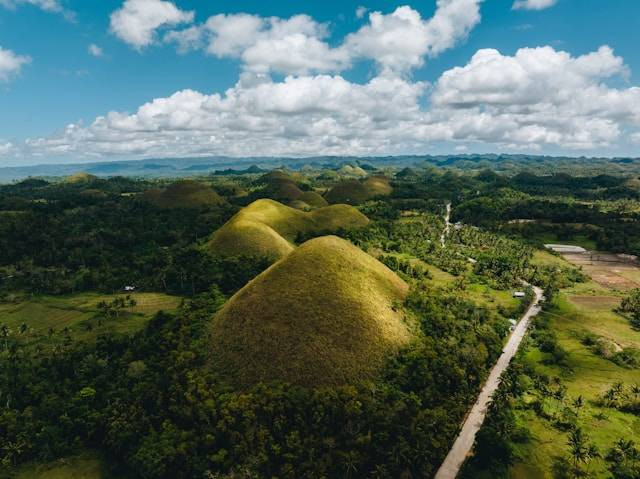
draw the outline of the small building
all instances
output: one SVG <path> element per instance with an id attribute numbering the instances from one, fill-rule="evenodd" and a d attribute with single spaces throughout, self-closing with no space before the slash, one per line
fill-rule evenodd
<path id="1" fill-rule="evenodd" d="M 512 318 L 508 320 L 510 321 L 509 322 L 511 326 L 511 327 L 515 327 L 517 324 L 517 320 Z"/>
<path id="2" fill-rule="evenodd" d="M 516 291 L 515 293 L 514 291 L 513 297 L 518 298 L 524 298 L 526 295 L 526 293 L 521 291 Z"/>
<path id="3" fill-rule="evenodd" d="M 545 244 L 544 246 L 548 249 L 550 249 L 557 253 L 562 254 L 582 254 L 588 252 L 585 248 L 578 246 L 573 245 L 555 244 Z"/>
<path id="4" fill-rule="evenodd" d="M 132 292 L 136 290 L 136 287 L 134 286 L 125 286 L 124 289 L 124 291 L 128 292 Z"/>

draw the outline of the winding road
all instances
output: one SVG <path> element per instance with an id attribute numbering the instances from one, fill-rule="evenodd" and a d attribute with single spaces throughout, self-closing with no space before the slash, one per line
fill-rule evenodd
<path id="1" fill-rule="evenodd" d="M 455 479 L 459 472 L 464 462 L 471 453 L 477 433 L 480 429 L 485 419 L 491 398 L 499 386 L 501 376 L 507 368 L 517 352 L 529 326 L 532 318 L 536 316 L 541 310 L 540 304 L 543 298 L 543 292 L 540 288 L 532 286 L 535 296 L 534 300 L 514 329 L 502 351 L 501 355 L 492 370 L 484 385 L 476 402 L 469 413 L 451 449 L 436 474 L 434 479 Z M 450 228 L 449 221 L 451 206 L 448 202 L 445 219 L 445 230 L 442 235 L 441 240 L 444 248 L 444 239 Z"/>

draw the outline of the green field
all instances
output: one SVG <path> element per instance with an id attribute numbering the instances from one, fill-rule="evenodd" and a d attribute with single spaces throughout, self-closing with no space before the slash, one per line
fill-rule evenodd
<path id="1" fill-rule="evenodd" d="M 140 330 L 149 319 L 160 310 L 175 311 L 181 302 L 181 298 L 158 293 L 135 293 L 130 296 L 138 303 L 133 308 L 127 308 L 116 318 L 102 319 L 98 307 L 98 302 L 111 300 L 117 296 L 91 293 L 63 296 L 43 296 L 0 304 L 0 326 L 7 326 L 12 335 L 28 343 L 36 343 L 44 341 L 67 328 L 72 339 L 88 340 L 100 333 L 110 332 L 121 333 L 130 333 Z M 21 333 L 24 324 L 28 329 Z"/>
<path id="2" fill-rule="evenodd" d="M 105 479 L 113 477 L 104 470 L 101 459 L 95 454 L 87 452 L 71 457 L 62 459 L 46 464 L 29 464 L 22 467 L 13 475 L 8 477 L 14 479 Z"/>
<path id="3" fill-rule="evenodd" d="M 546 354 L 531 346 L 526 354 L 525 360 L 539 372 L 545 373 L 550 377 L 559 377 L 567 387 L 567 402 L 582 395 L 586 402 L 579 415 L 579 424 L 603 455 L 622 437 L 640 442 L 640 418 L 614 409 L 599 406 L 596 402 L 614 383 L 620 381 L 628 386 L 640 383 L 640 372 L 636 369 L 623 368 L 609 360 L 597 355 L 578 339 L 588 332 L 613 342 L 623 347 L 640 347 L 640 332 L 632 329 L 627 320 L 612 311 L 620 299 L 615 296 L 576 295 L 575 289 L 561 295 L 557 302 L 557 306 L 551 313 L 545 313 L 550 320 L 550 328 L 557 336 L 559 343 L 569 354 L 566 367 L 560 367 L 543 364 Z M 517 460 L 510 472 L 510 478 L 554 478 L 554 465 L 558 457 L 568 457 L 567 433 L 553 427 L 549 421 L 541 418 L 531 410 L 516 407 L 517 422 L 531 433 L 531 441 L 516 445 Z M 602 459 L 595 459 L 589 466 L 594 477 L 607 477 L 606 465 Z M 556 406 L 555 401 L 549 398 L 544 401 L 546 409 L 553 410 Z M 525 403 L 534 398 L 525 396 Z"/>

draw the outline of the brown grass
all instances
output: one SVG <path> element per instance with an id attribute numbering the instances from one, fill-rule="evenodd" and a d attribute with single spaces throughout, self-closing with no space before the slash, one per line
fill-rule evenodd
<path id="1" fill-rule="evenodd" d="M 346 241 L 330 236 L 310 240 L 257 277 L 230 299 L 213 320 L 211 325 L 212 363 L 231 383 L 240 388 L 249 387 L 259 382 L 283 381 L 306 386 L 334 385 L 351 383 L 374 377 L 387 355 L 409 342 L 412 336 L 400 313 L 394 309 L 393 303 L 404 299 L 408 291 L 407 285 L 384 265 Z"/>

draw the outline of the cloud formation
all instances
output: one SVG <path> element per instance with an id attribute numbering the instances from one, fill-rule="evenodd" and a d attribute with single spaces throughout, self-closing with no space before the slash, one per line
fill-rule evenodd
<path id="1" fill-rule="evenodd" d="M 536 149 L 551 146 L 580 150 L 609 145 L 619 139 L 627 126 L 640 127 L 640 88 L 609 88 L 604 82 L 607 78 L 625 73 L 624 62 L 607 46 L 587 55 L 576 57 L 549 47 L 533 49 L 521 49 L 512 57 L 493 50 L 479 50 L 466 66 L 445 71 L 433 87 L 399 77 L 380 75 L 363 84 L 349 82 L 339 75 L 289 76 L 279 83 L 266 76 L 252 76 L 249 82 L 242 80 L 223 94 L 206 94 L 187 89 L 145 104 L 132 114 L 113 112 L 98 118 L 88 128 L 77 124 L 69 125 L 60 135 L 30 141 L 29 147 L 49 154 L 136 155 L 167 155 L 172 156 L 214 154 L 243 155 L 392 154 L 424 151 L 432 141 L 487 144 L 509 149 Z M 422 107 L 427 99 L 430 107 Z"/>
<path id="2" fill-rule="evenodd" d="M 0 6 L 12 10 L 21 5 L 32 5 L 45 11 L 62 14 L 68 21 L 75 21 L 75 13 L 72 11 L 64 7 L 63 3 L 59 0 L 0 0 Z"/>
<path id="3" fill-rule="evenodd" d="M 25 144 L 11 147 L 12 154 L 19 148 L 21 156 L 86 158 L 217 155 L 352 155 L 425 153 L 434 142 L 446 142 L 458 152 L 475 145 L 504 150 L 572 149 L 578 151 L 609 147 L 623 141 L 640 141 L 640 88 L 626 85 L 628 70 L 623 60 L 608 45 L 578 57 L 552 47 L 524 48 L 509 56 L 494 49 L 479 49 L 465 65 L 444 71 L 433 84 L 413 80 L 411 73 L 428 59 L 464 40 L 480 19 L 479 0 L 439 0 L 434 16 L 425 20 L 411 7 L 400 7 L 389 13 L 371 12 L 362 26 L 339 42 L 332 43 L 328 26 L 304 14 L 283 18 L 239 14 L 211 16 L 206 22 L 167 32 L 162 41 L 176 43 L 182 51 L 197 49 L 217 57 L 238 59 L 242 70 L 236 85 L 224 92 L 205 93 L 187 89 L 143 104 L 134 112 L 108 112 L 87 125 L 75 122 L 52 136 L 28 139 Z M 370 59 L 377 65 L 376 74 L 363 84 L 347 80 L 343 74 L 359 59 Z M 156 27 L 152 27 L 137 45 L 153 43 Z"/>
<path id="4" fill-rule="evenodd" d="M 540 10 L 552 7 L 557 3 L 557 0 L 516 0 L 514 3 L 512 8 L 515 10 L 521 9 L 528 10 Z"/>
<path id="5" fill-rule="evenodd" d="M 110 29 L 113 34 L 136 49 L 140 50 L 150 45 L 155 41 L 157 28 L 174 26 L 184 23 L 191 23 L 194 18 L 194 12 L 182 11 L 171 2 L 160 0 L 126 0 L 120 9 L 113 12 L 110 17 Z"/>
<path id="6" fill-rule="evenodd" d="M 27 56 L 19 55 L 10 50 L 0 47 L 0 82 L 7 82 L 15 76 L 19 74 L 23 66 L 31 62 L 31 58 Z"/>
<path id="7" fill-rule="evenodd" d="M 88 53 L 93 56 L 96 57 L 102 57 L 104 53 L 101 47 L 93 43 L 88 46 Z"/>
<path id="8" fill-rule="evenodd" d="M 417 11 L 408 6 L 400 7 L 390 14 L 386 15 L 379 12 L 372 12 L 369 16 L 369 24 L 347 37 L 344 47 L 352 57 L 368 58 L 376 61 L 383 72 L 402 73 L 423 65 L 425 57 L 434 57 L 466 38 L 473 27 L 480 22 L 479 0 L 438 0 L 436 12 L 432 18 L 423 20 Z"/>

